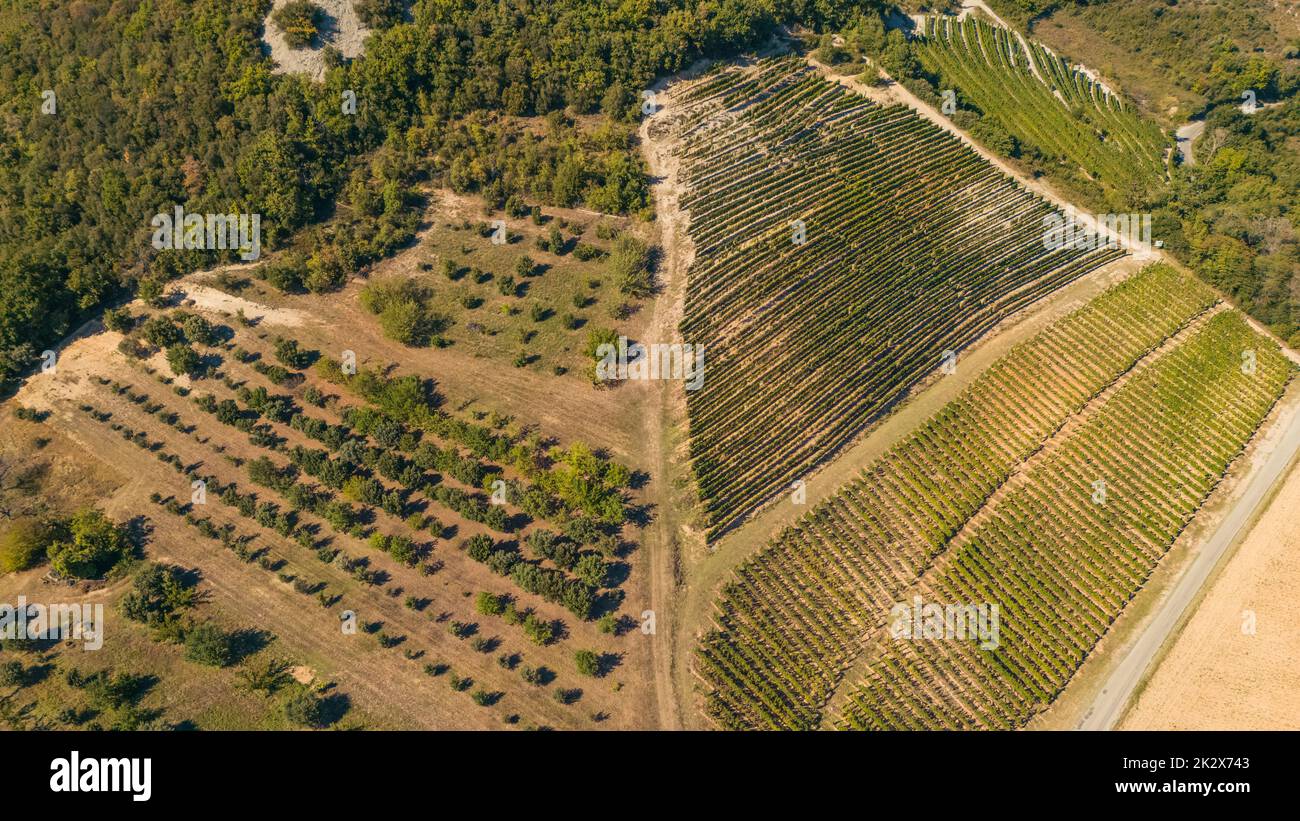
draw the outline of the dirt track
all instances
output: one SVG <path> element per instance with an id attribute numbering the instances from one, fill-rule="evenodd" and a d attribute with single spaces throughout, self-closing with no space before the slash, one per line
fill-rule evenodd
<path id="1" fill-rule="evenodd" d="M 1300 471 L 1293 466 L 1278 494 L 1210 586 L 1205 597 L 1120 724 L 1119 729 L 1300 729 L 1300 696 L 1294 684 L 1300 679 L 1300 636 L 1294 628 L 1299 617 L 1295 592 L 1300 586 L 1300 534 L 1294 524 L 1300 517 Z"/>

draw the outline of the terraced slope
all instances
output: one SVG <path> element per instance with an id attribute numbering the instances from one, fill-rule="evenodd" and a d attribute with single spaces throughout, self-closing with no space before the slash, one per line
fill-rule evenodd
<path id="1" fill-rule="evenodd" d="M 946 352 L 959 352 L 1007 315 L 1119 255 L 1118 250 L 1046 250 L 1042 221 L 1053 209 L 993 168 L 957 139 L 902 107 L 881 107 L 829 82 L 794 57 L 717 71 L 686 90 L 677 104 L 682 178 L 695 252 L 681 330 L 685 341 L 706 346 L 708 362 L 704 386 L 688 394 L 692 459 L 713 539 L 846 445 L 925 377 L 939 370 Z"/>
<path id="2" fill-rule="evenodd" d="M 1029 57 L 1012 32 L 973 16 L 960 21 L 950 17 L 926 17 L 918 54 L 925 69 L 939 76 L 942 89 L 954 88 L 958 95 L 998 121 L 1008 133 L 1045 156 L 1073 165 L 1116 190 L 1143 190 L 1165 177 L 1164 153 L 1171 143 L 1156 124 L 1144 119 L 1130 106 L 1036 42 L 1029 42 Z"/>

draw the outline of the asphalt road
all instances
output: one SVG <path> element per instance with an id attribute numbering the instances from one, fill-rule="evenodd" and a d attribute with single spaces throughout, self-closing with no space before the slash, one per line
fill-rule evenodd
<path id="1" fill-rule="evenodd" d="M 1091 731 L 1114 729 L 1154 657 L 1171 634 L 1225 552 L 1246 530 L 1272 487 L 1283 478 L 1300 448 L 1300 412 L 1293 411 L 1284 433 L 1261 467 L 1249 481 L 1245 492 L 1209 538 L 1126 656 L 1114 670 L 1077 728 Z"/>

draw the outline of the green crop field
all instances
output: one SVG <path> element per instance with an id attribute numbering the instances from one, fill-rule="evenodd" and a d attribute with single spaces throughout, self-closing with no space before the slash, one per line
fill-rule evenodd
<path id="1" fill-rule="evenodd" d="M 1171 142 L 1156 124 L 1143 118 L 1136 109 L 1036 42 L 1026 41 L 1029 54 L 1012 32 L 972 16 L 960 21 L 946 17 L 927 17 L 917 53 L 926 69 L 938 75 L 941 88 L 954 90 L 963 103 L 972 102 L 981 111 L 994 117 L 1011 135 L 1049 159 L 1082 169 L 1089 177 L 1117 190 L 1145 190 L 1164 178 L 1164 155 Z"/>
<path id="2" fill-rule="evenodd" d="M 888 617 L 890 606 L 948 566 L 987 559 L 976 538 L 953 541 L 996 491 L 1078 412 L 1119 380 L 1125 380 L 1081 429 L 1069 432 L 1051 466 L 1034 469 L 1044 481 L 996 506 L 994 518 L 1019 510 L 1045 518 L 1043 505 L 1061 509 L 1060 526 L 1091 533 L 1081 513 L 1114 518 L 1110 549 L 1127 542 L 1132 527 L 1142 559 L 1123 557 L 1125 574 L 1090 613 L 1093 642 L 1119 609 L 1265 414 L 1291 372 L 1272 344 L 1248 329 L 1238 314 L 1216 316 L 1192 338 L 1128 380 L 1133 365 L 1192 323 L 1218 300 L 1210 289 L 1165 265 L 1149 267 L 1008 353 L 956 399 L 834 497 L 815 508 L 739 569 L 718 600 L 715 625 L 697 649 L 696 672 L 709 685 L 708 712 L 722 727 L 815 728 L 832 693 Z M 870 681 L 844 723 L 885 726 L 921 721 L 896 704 L 873 705 L 871 687 L 911 691 L 914 684 L 883 655 L 886 668 Z M 1229 418 L 1211 452 L 1183 463 L 1186 442 L 1213 435 L 1198 428 L 1167 430 L 1156 423 L 1184 410 Z M 1033 678 L 1023 688 L 1036 699 L 987 726 L 1017 726 L 1027 717 L 1030 704 L 1047 702 L 1080 661 L 1087 644 L 1066 662 L 1053 658 L 1049 687 Z M 928 726 L 965 726 L 977 720 L 935 695 Z M 1257 375 L 1237 379 L 1231 374 L 1245 348 L 1258 349 Z M 1096 478 L 1112 485 L 1111 505 L 1097 510 L 1087 508 Z M 997 571 L 1011 579 L 1035 569 L 1032 557 L 1024 556 Z M 936 595 L 966 595 L 953 601 L 989 601 L 992 591 L 975 600 L 953 580 Z M 1007 683 L 976 678 L 979 693 Z M 1000 527 L 1023 535 L 1028 519 Z M 1184 488 L 1177 496 L 1161 496 L 1168 487 Z M 1063 542 L 1079 534 L 1066 530 L 1059 537 Z M 1095 476 L 1080 467 L 1094 462 Z"/>

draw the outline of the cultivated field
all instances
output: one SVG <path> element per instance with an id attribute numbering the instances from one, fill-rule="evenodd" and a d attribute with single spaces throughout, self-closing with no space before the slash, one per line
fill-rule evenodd
<path id="1" fill-rule="evenodd" d="M 57 371 L 32 379 L 11 405 L 49 415 L 31 428 L 48 431 L 46 472 L 69 473 L 72 458 L 118 480 L 61 505 L 63 512 L 94 502 L 118 520 L 139 519 L 148 559 L 195 570 L 203 597 L 195 611 L 237 630 L 263 634 L 247 656 L 212 674 L 227 679 L 275 656 L 311 671 L 306 681 L 345 695 L 350 706 L 339 726 L 436 727 L 642 727 L 648 712 L 647 641 L 640 631 L 645 582 L 636 525 L 637 491 L 646 478 L 607 451 L 618 423 L 591 426 L 596 436 L 578 442 L 570 419 L 562 437 L 503 410 L 511 394 L 497 395 L 494 410 L 472 409 L 472 395 L 448 395 L 423 372 L 371 359 L 391 351 L 369 315 L 352 307 L 358 289 L 338 298 L 288 297 L 245 283 L 237 299 L 203 286 L 182 286 L 165 309 L 129 306 L 130 340 L 113 331 L 93 331 L 61 351 Z M 171 705 L 160 720 L 210 726 L 277 724 L 243 705 L 235 687 L 228 702 Z M 200 377 L 174 376 L 160 351 L 174 337 L 201 353 L 207 373 Z M 16 484 L 41 482 L 32 443 L 14 442 Z M 7 588 L 46 597 L 40 569 L 5 577 Z M 131 583 L 120 579 L 95 589 L 114 612 Z M 186 680 L 197 674 L 179 660 L 182 648 L 161 641 L 151 655 L 170 653 Z M 359 353 L 356 374 L 348 374 L 339 340 Z M 45 726 L 64 726 L 70 719 L 36 708 Z M 116 619 L 107 628 L 143 637 L 148 632 Z M 463 356 L 452 348 L 425 352 L 446 363 Z M 579 671 L 577 651 L 590 651 L 596 667 Z M 579 381 L 574 384 L 597 400 L 603 393 Z M 196 504 L 194 482 L 204 482 L 205 498 Z M 23 698 L 41 700 L 41 689 L 25 688 Z M 330 354 L 311 347 L 328 339 Z M 396 345 L 399 360 L 415 358 Z M 342 629 L 355 614 L 355 631 Z"/>
<path id="2" fill-rule="evenodd" d="M 721 726 L 814 727 L 838 689 L 834 721 L 854 726 L 1019 726 L 1053 698 L 1263 418 L 1290 374 L 1290 366 L 1234 313 L 1206 312 L 1217 300 L 1211 291 L 1166 266 L 1153 266 L 1013 350 L 957 399 L 833 499 L 818 506 L 738 571 L 718 602 L 717 628 L 702 639 L 695 669 L 708 686 L 707 710 Z M 941 658 L 931 659 L 945 644 L 897 642 L 881 636 L 892 605 L 917 594 L 929 601 L 994 601 L 1021 624 L 1004 628 L 1003 636 L 1021 636 L 991 654 L 960 643 Z M 1210 435 L 1159 429 L 1156 420 L 1199 410 L 1203 426 L 1230 410 L 1241 415 L 1238 426 L 1223 428 L 1217 451 L 1191 458 L 1186 448 Z M 1050 520 L 1059 526 L 1062 552 L 1081 563 L 1065 571 L 1019 550 L 1033 549 L 1023 539 Z M 1058 631 L 1035 597 L 1044 587 L 1057 602 L 1073 596 L 1078 625 Z M 1241 352 L 1259 349 L 1256 375 L 1239 374 Z M 1085 561 L 1093 550 L 1119 552 L 1091 572 Z M 1093 502 L 1098 479 L 1106 483 L 1105 504 Z M 1233 392 L 1223 392 L 1233 368 L 1241 377 Z"/>
<path id="3" fill-rule="evenodd" d="M 710 538 L 715 538 L 829 459 L 927 377 L 933 375 L 1002 318 L 1121 254 L 1116 249 L 1047 251 L 1042 240 L 1043 220 L 1053 209 L 991 167 L 957 140 L 903 107 L 882 108 L 826 80 L 797 58 L 775 58 L 741 68 L 721 68 L 674 95 L 684 196 L 695 254 L 681 329 L 685 341 L 706 346 L 709 374 L 702 389 L 688 393 L 691 451 Z"/>

